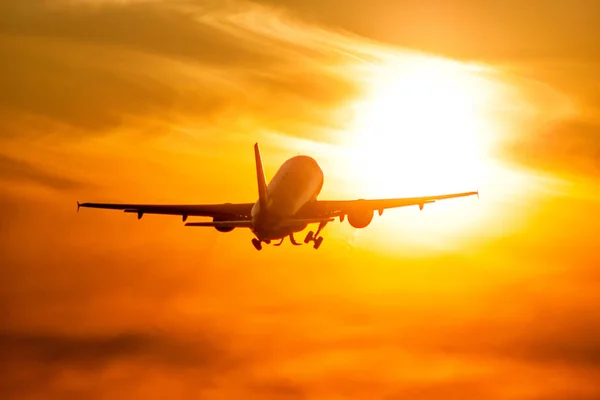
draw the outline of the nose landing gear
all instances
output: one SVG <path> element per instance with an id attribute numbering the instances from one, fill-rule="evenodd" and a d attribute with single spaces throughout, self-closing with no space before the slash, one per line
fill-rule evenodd
<path id="1" fill-rule="evenodd" d="M 297 243 L 294 237 L 293 233 L 289 235 L 290 241 L 294 246 L 298 246 L 302 244 L 298 243 Z M 285 239 L 285 237 L 284 237 L 277 243 L 273 245 L 276 246 L 281 246 L 283 243 Z"/>
<path id="2" fill-rule="evenodd" d="M 255 238 L 253 238 L 252 241 L 253 246 L 259 251 L 262 250 L 262 243 L 259 239 Z"/>

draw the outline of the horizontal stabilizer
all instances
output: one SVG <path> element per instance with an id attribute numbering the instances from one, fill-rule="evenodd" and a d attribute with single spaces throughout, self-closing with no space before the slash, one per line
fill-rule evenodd
<path id="1" fill-rule="evenodd" d="M 238 221 L 224 221 L 202 222 L 189 222 L 185 224 L 185 226 L 196 227 L 206 227 L 229 228 L 252 228 L 252 221 L 248 220 L 242 220 Z"/>
<path id="2" fill-rule="evenodd" d="M 332 222 L 336 219 L 332 218 L 307 218 L 305 219 L 293 219 L 285 220 L 279 223 L 278 224 L 279 227 L 294 226 L 306 224 L 319 223 L 325 223 Z"/>

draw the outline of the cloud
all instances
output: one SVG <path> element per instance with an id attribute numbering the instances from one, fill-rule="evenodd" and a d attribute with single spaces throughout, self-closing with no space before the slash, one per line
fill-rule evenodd
<path id="1" fill-rule="evenodd" d="M 583 317 L 578 320 L 573 318 L 563 317 L 558 318 L 546 315 L 540 315 L 511 324 L 510 321 L 486 324 L 480 321 L 476 323 L 480 327 L 464 325 L 456 335 L 448 335 L 448 341 L 443 341 L 437 346 L 431 347 L 449 354 L 461 354 L 465 356 L 509 361 L 536 368 L 561 368 L 577 371 L 594 371 L 600 374 L 600 339 L 598 341 L 599 327 L 596 321 Z"/>
<path id="2" fill-rule="evenodd" d="M 88 185 L 83 183 L 57 174 L 52 172 L 47 168 L 0 154 L 0 181 L 4 181 L 8 184 L 27 182 L 57 190 L 73 190 L 81 188 Z"/>
<path id="3" fill-rule="evenodd" d="M 136 360 L 143 363 L 155 363 L 180 367 L 206 368 L 213 369 L 226 360 L 225 350 L 217 348 L 217 344 L 205 340 L 201 337 L 195 340 L 188 338 L 188 343 L 178 341 L 174 339 L 158 335 L 134 333 L 123 333 L 112 335 L 76 335 L 70 336 L 62 335 L 22 334 L 10 332 L 1 332 L 0 337 L 0 346 L 3 356 L 2 362 L 6 365 L 16 362 L 39 362 L 48 366 L 71 366 L 89 369 L 99 369 L 117 360 Z"/>
<path id="4" fill-rule="evenodd" d="M 12 1 L 3 2 L 1 26 L 4 34 L 27 37 L 68 39 L 89 44 L 116 46 L 149 54 L 161 55 L 170 58 L 182 58 L 207 63 L 215 63 L 220 65 L 231 60 L 235 53 L 237 65 L 250 65 L 263 62 L 271 56 L 256 48 L 225 34 L 217 34 L 213 28 L 195 19 L 193 13 L 184 11 L 172 6 L 167 2 L 148 2 L 100 3 L 91 4 L 81 3 L 72 3 L 52 5 L 48 3 L 35 1 Z M 70 54 L 62 54 L 67 59 L 71 58 Z M 93 60 L 102 63 L 107 60 Z M 199 11 L 206 11 L 201 6 Z M 215 10 L 211 7 L 207 11 Z"/>
<path id="5" fill-rule="evenodd" d="M 260 383 L 260 382 L 250 385 L 249 391 L 255 395 L 265 396 L 266 398 L 289 399 L 305 399 L 309 398 L 306 388 L 291 379 L 274 379 L 271 381 Z"/>
<path id="6" fill-rule="evenodd" d="M 3 356 L 0 363 L 4 372 L 0 382 L 0 391 L 4 398 L 22 398 L 26 396 L 55 396 L 63 398 L 68 393 L 78 392 L 87 398 L 115 394 L 134 389 L 123 385 L 122 379 L 133 376 L 141 370 L 150 375 L 153 369 L 193 380 L 196 390 L 213 386 L 213 382 L 219 375 L 232 373 L 246 362 L 224 349 L 221 343 L 206 339 L 202 335 L 190 336 L 182 340 L 172 336 L 145 333 L 90 334 L 86 335 L 33 334 L 4 331 L 0 335 L 0 351 Z M 115 372 L 122 377 L 120 381 L 114 378 Z M 27 371 L 27 377 L 22 376 L 21 370 Z M 85 380 L 84 384 L 78 383 L 81 379 Z"/>
<path id="7" fill-rule="evenodd" d="M 600 53 L 594 40 L 600 33 L 600 5 L 594 0 L 583 0 L 576 3 L 568 1 L 554 1 L 550 7 L 540 7 L 537 1 L 506 0 L 501 2 L 447 1 L 424 2 L 413 0 L 391 3 L 385 0 L 351 0 L 342 2 L 328 2 L 293 0 L 262 0 L 263 3 L 285 8 L 304 18 L 379 41 L 455 58 L 491 61 L 526 60 L 568 58 L 600 61 Z"/>
<path id="8" fill-rule="evenodd" d="M 573 119 L 550 123 L 545 125 L 539 130 L 517 138 L 507 144 L 505 150 L 508 157 L 520 163 L 531 167 L 554 171 L 562 174 L 596 176 L 600 173 L 600 125 L 593 122 L 587 122 Z"/>
<path id="9" fill-rule="evenodd" d="M 43 3 L 10 1 L 3 3 L 0 13 L 0 49 L 9 61 L 0 65 L 0 114 L 6 116 L 0 126 L 3 137 L 80 136 L 111 132 L 118 127 L 127 130 L 154 128 L 167 134 L 173 126 L 192 125 L 204 121 L 208 130 L 216 123 L 221 131 L 235 129 L 235 121 L 249 121 L 266 129 L 281 129 L 285 124 L 309 127 L 328 126 L 337 105 L 357 93 L 357 84 L 349 72 L 337 67 L 356 61 L 356 57 L 370 52 L 360 48 L 366 44 L 317 28 L 307 26 L 271 9 L 247 2 L 231 2 L 226 5 L 149 2 L 102 3 L 93 5 L 69 2 L 50 5 Z"/>
<path id="10" fill-rule="evenodd" d="M 387 396 L 385 400 L 397 400 L 409 398 L 436 399 L 442 397 L 447 400 L 462 399 L 474 399 L 479 398 L 494 399 L 499 397 L 495 395 L 496 391 L 492 385 L 486 384 L 480 379 L 466 379 L 454 379 L 442 380 L 420 384 L 406 385 L 406 387 L 397 389 Z"/>
<path id="11" fill-rule="evenodd" d="M 82 45 L 49 41 L 44 46 L 40 40 L 24 39 L 15 39 L 10 41 L 2 40 L 3 52 L 10 57 L 11 63 L 3 63 L 2 70 L 0 106 L 6 118 L 2 124 L 7 126 L 2 135 L 15 138 L 49 136 L 61 137 L 67 134 L 89 135 L 107 132 L 137 117 L 169 119 L 174 104 L 186 94 L 179 93 L 177 88 L 160 73 L 144 72 L 138 68 L 145 63 L 156 66 L 156 61 L 126 53 L 121 50 L 107 51 L 92 45 Z M 209 94 L 194 101 L 193 105 L 208 114 L 215 104 L 220 104 L 218 97 Z"/>

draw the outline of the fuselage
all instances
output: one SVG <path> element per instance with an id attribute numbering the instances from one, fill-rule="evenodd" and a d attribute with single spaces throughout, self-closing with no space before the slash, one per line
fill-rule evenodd
<path id="1" fill-rule="evenodd" d="M 259 200 L 254 205 L 251 212 L 254 227 L 253 231 L 260 240 L 271 240 L 285 237 L 290 234 L 304 229 L 307 224 L 279 226 L 282 221 L 292 219 L 304 206 L 316 200 L 322 188 L 324 181 L 323 173 L 317 162 L 311 157 L 301 155 L 289 159 L 281 166 L 267 186 L 267 205 L 265 209 L 261 209 Z"/>

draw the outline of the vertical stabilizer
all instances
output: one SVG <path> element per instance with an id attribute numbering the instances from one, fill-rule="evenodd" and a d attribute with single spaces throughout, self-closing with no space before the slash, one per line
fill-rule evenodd
<path id="1" fill-rule="evenodd" d="M 259 202 L 261 210 L 266 210 L 268 202 L 268 197 L 266 180 L 260 151 L 258 143 L 255 143 L 254 147 L 255 155 L 256 172 L 257 178 L 258 190 Z"/>

